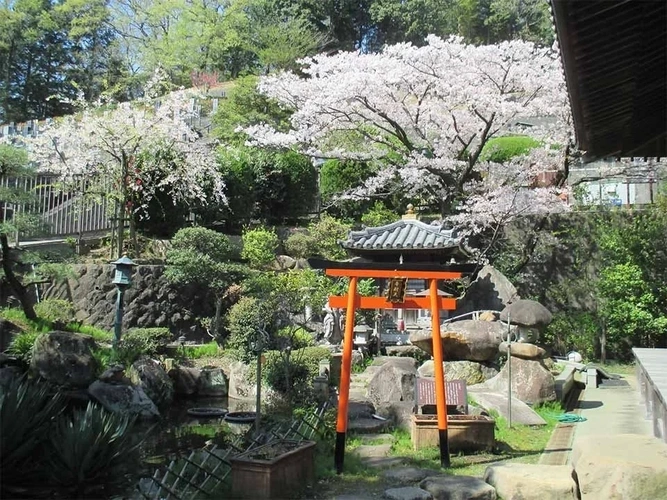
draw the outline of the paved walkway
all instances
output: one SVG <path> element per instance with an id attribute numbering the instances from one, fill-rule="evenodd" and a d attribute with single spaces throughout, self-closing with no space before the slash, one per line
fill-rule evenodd
<path id="1" fill-rule="evenodd" d="M 640 396 L 635 375 L 623 375 L 621 381 L 627 381 L 627 385 L 602 386 L 597 388 L 588 387 L 582 392 L 576 408 L 573 412 L 586 418 L 586 421 L 572 424 L 560 424 L 557 428 L 539 463 L 556 465 L 570 463 L 570 453 L 577 441 L 589 436 L 598 435 L 636 434 L 653 436 L 651 420 L 647 418 L 645 407 L 641 402 Z"/>

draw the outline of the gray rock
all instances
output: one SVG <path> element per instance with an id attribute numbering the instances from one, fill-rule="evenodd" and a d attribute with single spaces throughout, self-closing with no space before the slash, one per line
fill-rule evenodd
<path id="1" fill-rule="evenodd" d="M 430 476 L 438 475 L 439 471 L 428 469 L 423 469 L 412 467 L 401 468 L 403 467 L 386 470 L 383 474 L 384 478 L 390 481 L 402 484 L 412 484 L 417 483 Z"/>
<path id="2" fill-rule="evenodd" d="M 554 401 L 556 398 L 554 377 L 548 369 L 538 360 L 528 360 L 512 357 L 511 366 L 507 363 L 503 366 L 498 375 L 481 385 L 486 389 L 502 393 L 508 393 L 509 372 L 511 368 L 512 395 L 522 401 L 529 404 L 537 404 L 549 401 Z"/>
<path id="3" fill-rule="evenodd" d="M 230 367 L 228 385 L 228 395 L 230 398 L 241 399 L 246 399 L 256 397 L 256 383 L 250 381 L 250 367 L 242 362 L 235 362 Z"/>
<path id="4" fill-rule="evenodd" d="M 511 353 L 513 357 L 531 360 L 537 360 L 544 359 L 547 355 L 546 351 L 542 348 L 533 344 L 518 342 L 513 342 L 510 347 Z M 502 353 L 507 354 L 509 344 L 506 342 L 502 342 L 499 347 L 499 352 Z"/>
<path id="5" fill-rule="evenodd" d="M 0 352 L 3 352 L 8 349 L 15 335 L 19 333 L 20 329 L 15 325 L 6 319 L 0 318 Z"/>
<path id="6" fill-rule="evenodd" d="M 377 407 L 383 404 L 400 401 L 409 402 L 414 402 L 415 392 L 415 383 L 417 372 L 416 362 L 413 358 L 392 357 L 380 367 L 370 380 L 367 390 L 366 397 Z"/>
<path id="7" fill-rule="evenodd" d="M 108 384 L 98 380 L 92 383 L 88 389 L 88 393 L 104 407 L 109 411 L 114 413 L 135 415 L 145 418 L 159 417 L 159 412 L 156 406 L 146 394 L 141 387 L 122 385 Z"/>
<path id="8" fill-rule="evenodd" d="M 130 378 L 133 384 L 140 386 L 151 400 L 156 404 L 158 408 L 163 408 L 171 404 L 174 396 L 174 389 L 172 381 L 165 371 L 160 363 L 156 360 L 145 358 L 137 361 L 133 364 L 129 372 Z"/>
<path id="9" fill-rule="evenodd" d="M 544 327 L 551 323 L 552 319 L 552 315 L 548 309 L 536 301 L 525 299 L 520 299 L 509 304 L 500 312 L 500 320 L 504 322 L 509 322 L 514 325 L 519 325 L 529 327 Z"/>
<path id="10" fill-rule="evenodd" d="M 489 466 L 485 471 L 484 480 L 496 489 L 497 496 L 506 500 L 579 500 L 578 484 L 572 466 L 568 465 L 547 465 L 512 463 Z"/>
<path id="11" fill-rule="evenodd" d="M 496 375 L 499 371 L 495 368 L 483 363 L 472 361 L 449 361 L 443 363 L 445 373 L 447 380 L 465 380 L 468 386 L 482 383 Z M 433 360 L 427 360 L 419 367 L 418 372 L 421 377 L 434 377 L 434 364 Z"/>
<path id="12" fill-rule="evenodd" d="M 407 401 L 402 402 L 391 402 L 380 404 L 377 409 L 377 414 L 382 417 L 387 419 L 393 423 L 393 425 L 404 430 L 409 431 L 411 428 L 412 417 L 415 412 L 415 402 Z"/>
<path id="13" fill-rule="evenodd" d="M 599 435 L 576 439 L 571 458 L 578 479 L 582 500 L 636 500 L 663 499 L 667 497 L 667 444 L 654 437 L 630 434 L 623 435 Z"/>
<path id="14" fill-rule="evenodd" d="M 457 314 L 481 310 L 489 310 L 500 311 L 504 309 L 507 304 L 520 298 L 519 297 L 517 290 L 506 277 L 492 266 L 486 265 L 479 272 L 476 278 L 467 289 L 465 295 L 457 300 Z"/>
<path id="15" fill-rule="evenodd" d="M 470 387 L 469 396 L 481 407 L 487 411 L 494 410 L 498 412 L 504 419 L 509 419 L 509 399 L 507 393 L 491 392 L 482 388 L 481 385 Z M 546 421 L 530 407 L 523 402 L 512 396 L 511 412 L 512 422 L 524 425 L 546 425 Z"/>
<path id="16" fill-rule="evenodd" d="M 503 341 L 503 334 L 506 329 L 500 322 L 494 322 L 475 320 L 463 320 L 444 324 L 441 328 L 441 335 L 444 361 L 468 360 L 473 361 L 491 361 L 497 356 L 499 344 Z M 432 336 L 430 332 L 422 331 L 410 335 L 410 342 L 432 355 Z"/>
<path id="17" fill-rule="evenodd" d="M 11 385 L 13 381 L 21 377 L 23 374 L 22 370 L 18 367 L 14 366 L 5 366 L 0 369 L 0 387 L 7 388 Z"/>
<path id="18" fill-rule="evenodd" d="M 204 396 L 223 397 L 228 395 L 228 382 L 226 376 L 220 368 L 216 367 L 205 367 L 201 369 L 200 377 L 198 381 L 198 396 Z"/>
<path id="19" fill-rule="evenodd" d="M 94 380 L 98 364 L 92 353 L 97 345 L 92 337 L 69 332 L 54 331 L 42 335 L 38 337 L 33 347 L 31 365 L 31 370 L 37 373 L 46 380 L 57 385 L 72 387 L 87 387 Z"/>
<path id="20" fill-rule="evenodd" d="M 389 489 L 384 492 L 384 498 L 391 500 L 432 500 L 432 495 L 428 492 L 422 489 L 415 487 L 402 487 L 400 488 L 393 488 Z"/>
<path id="21" fill-rule="evenodd" d="M 272 268 L 277 271 L 282 271 L 296 268 L 297 262 L 294 258 L 287 255 L 277 255 L 272 265 Z"/>
<path id="22" fill-rule="evenodd" d="M 482 480 L 474 477 L 467 476 L 445 475 L 440 475 L 426 478 L 420 482 L 419 487 L 429 492 L 435 500 L 496 500 L 496 492 L 494 488 Z"/>
<path id="23" fill-rule="evenodd" d="M 125 328 L 167 327 L 173 332 L 181 332 L 190 340 L 202 341 L 210 339 L 205 331 L 197 321 L 196 317 L 213 317 L 215 300 L 208 291 L 196 286 L 177 286 L 170 284 L 164 275 L 164 265 L 140 265 L 135 268 L 131 287 L 126 291 L 123 323 Z M 51 285 L 45 291 L 44 298 L 57 298 L 69 300 L 74 304 L 77 320 L 105 329 L 113 328 L 116 289 L 112 282 L 114 266 L 99 264 L 78 264 L 71 266 L 74 277 Z"/>
<path id="24" fill-rule="evenodd" d="M 368 445 L 361 445 L 354 449 L 352 453 L 357 456 L 363 459 L 366 458 L 371 458 L 384 457 L 388 456 L 390 452 L 392 447 L 392 443 L 384 443 L 386 444 Z"/>
<path id="25" fill-rule="evenodd" d="M 201 375 L 201 371 L 196 368 L 177 366 L 170 370 L 169 369 L 168 375 L 173 382 L 174 394 L 175 396 L 186 397 L 196 395 L 198 388 Z"/>

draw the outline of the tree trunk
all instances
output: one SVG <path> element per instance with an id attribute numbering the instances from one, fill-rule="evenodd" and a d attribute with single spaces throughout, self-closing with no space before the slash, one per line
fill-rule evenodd
<path id="1" fill-rule="evenodd" d="M 0 256 L 2 263 L 2 268 L 6 279 L 11 289 L 18 299 L 26 317 L 30 320 L 37 320 L 37 316 L 34 310 L 32 302 L 25 288 L 17 277 L 12 268 L 10 256 L 11 251 L 8 243 L 8 239 L 6 233 L 0 233 L 0 245 L 2 252 Z"/>
<path id="2" fill-rule="evenodd" d="M 216 296 L 215 309 L 215 314 L 213 326 L 212 331 L 213 329 L 213 335 L 216 340 L 218 340 L 220 335 L 220 329 L 222 313 L 223 299 L 221 295 Z"/>
<path id="3" fill-rule="evenodd" d="M 606 362 L 606 325 L 603 321 L 600 336 L 600 360 L 601 364 L 605 364 Z"/>

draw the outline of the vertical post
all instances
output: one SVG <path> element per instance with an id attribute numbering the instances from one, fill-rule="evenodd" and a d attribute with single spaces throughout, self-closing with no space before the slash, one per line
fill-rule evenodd
<path id="1" fill-rule="evenodd" d="M 349 395 L 349 391 L 351 372 L 351 363 L 353 343 L 353 334 L 356 296 L 357 292 L 357 277 L 351 277 L 348 290 L 346 316 L 341 373 L 339 388 L 339 395 L 337 416 L 335 454 L 334 458 L 336 470 L 338 474 L 342 473 L 343 469 L 347 424 Z"/>
<path id="2" fill-rule="evenodd" d="M 113 348 L 115 351 L 121 339 L 122 326 L 124 290 L 122 286 L 117 286 L 116 312 L 114 324 L 114 331 Z"/>
<path id="3" fill-rule="evenodd" d="M 261 376 L 262 362 L 262 349 L 258 348 L 257 361 L 256 378 L 257 379 L 256 386 L 256 404 L 255 427 L 255 439 L 259 436 L 260 432 L 261 408 L 261 386 L 262 380 Z M 258 347 L 260 341 L 258 339 Z M 289 368 L 289 363 L 287 365 Z"/>
<path id="4" fill-rule="evenodd" d="M 443 362 L 444 360 L 440 327 L 440 313 L 439 309 L 437 279 L 431 279 L 429 285 L 431 308 L 432 334 L 436 399 L 441 467 L 451 467 L 448 440 L 447 417 L 447 411 L 444 367 Z"/>
<path id="5" fill-rule="evenodd" d="M 511 361 L 512 357 L 511 353 L 512 337 L 510 318 L 510 315 L 508 311 L 508 357 L 507 361 L 508 365 L 508 427 L 511 428 L 512 426 L 512 388 Z"/>

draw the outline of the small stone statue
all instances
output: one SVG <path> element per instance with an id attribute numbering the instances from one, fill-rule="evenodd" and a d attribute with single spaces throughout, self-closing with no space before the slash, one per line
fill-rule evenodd
<path id="1" fill-rule="evenodd" d="M 327 305 L 322 311 L 327 311 L 323 320 L 324 332 L 323 334 L 324 340 L 330 344 L 338 344 L 342 338 L 341 331 L 341 321 L 340 314 Z"/>

